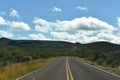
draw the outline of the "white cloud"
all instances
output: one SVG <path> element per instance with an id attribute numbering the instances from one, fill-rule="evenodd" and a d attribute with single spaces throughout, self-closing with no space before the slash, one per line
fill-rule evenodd
<path id="1" fill-rule="evenodd" d="M 120 37 L 116 35 L 109 33 L 98 33 L 95 35 L 90 35 L 95 33 L 93 32 L 92 34 L 91 31 L 89 36 L 89 32 L 87 33 L 84 31 L 80 32 L 82 31 L 78 32 L 74 33 L 76 34 L 71 34 L 67 32 L 51 32 L 51 34 L 54 38 L 54 40 L 59 40 L 73 42 L 88 43 L 99 41 L 105 41 L 115 43 L 120 44 Z"/>
<path id="2" fill-rule="evenodd" d="M 35 18 L 33 21 L 34 24 L 35 22 L 35 30 L 40 32 L 43 33 L 50 33 L 50 36 L 54 37 L 54 40 L 59 40 L 73 42 L 87 43 L 99 41 L 105 40 L 108 41 L 110 40 L 108 40 L 104 38 L 102 40 L 102 36 L 100 36 L 100 33 L 111 34 L 112 34 L 113 31 L 117 29 L 113 26 L 97 18 L 90 17 L 86 18 L 88 17 L 82 17 L 80 18 L 76 18 L 72 20 L 67 21 L 69 20 L 62 21 L 58 20 L 53 22 L 50 22 L 44 19 L 39 18 Z M 38 34 L 36 34 L 33 36 L 38 38 L 35 39 L 39 39 L 40 38 L 40 34 L 39 37 Z M 110 41 L 110 42 L 114 42 L 116 41 L 115 38 L 118 36 L 115 36 L 114 39 L 111 40 Z M 109 35 L 105 36 L 108 37 L 109 37 Z M 72 34 L 70 33 L 68 32 L 72 32 Z M 43 37 L 43 38 L 47 39 L 44 37 Z"/>
<path id="3" fill-rule="evenodd" d="M 120 28 L 120 18 L 117 18 L 118 22 L 117 23 Z"/>
<path id="4" fill-rule="evenodd" d="M 51 34 L 54 38 L 55 40 L 59 40 L 71 42 L 75 42 L 86 43 L 97 41 L 99 39 L 96 37 L 89 37 L 88 34 L 90 33 L 91 35 L 91 32 L 88 32 L 88 33 L 84 31 L 79 31 L 81 32 L 76 32 L 75 34 L 71 34 L 67 32 L 51 32 Z"/>
<path id="5" fill-rule="evenodd" d="M 10 9 L 10 16 L 14 18 L 20 18 L 19 13 L 14 9 Z"/>
<path id="6" fill-rule="evenodd" d="M 62 21 L 58 20 L 54 21 L 48 21 L 44 19 L 40 18 L 35 18 L 33 21 L 33 22 L 35 25 L 34 27 L 35 31 L 39 32 L 41 33 L 35 34 L 33 33 L 28 35 L 28 37 L 24 36 L 26 37 L 19 36 L 19 39 L 26 39 L 43 40 L 59 40 L 73 42 L 87 43 L 99 41 L 107 41 L 115 43 L 120 43 L 120 38 L 119 31 L 113 26 L 104 21 L 101 20 L 97 18 L 89 17 L 80 17 L 82 18 L 77 18 L 70 20 L 66 20 Z M 0 15 L 0 25 L 6 25 L 10 27 L 13 31 L 26 31 L 31 29 L 29 25 L 28 24 L 24 22 L 10 21 L 6 20 L 2 17 Z M 8 31 L 4 31 L 0 30 L 0 36 L 5 37 L 11 37 L 14 35 Z M 120 19 L 118 19 L 118 25 L 120 25 Z M 44 34 L 52 38 L 47 38 Z M 116 32 L 116 29 L 118 33 L 113 33 Z M 53 37 L 55 38 L 53 39 L 52 39 Z"/>
<path id="7" fill-rule="evenodd" d="M 81 10 L 88 10 L 88 8 L 83 6 L 77 6 L 76 9 Z"/>
<path id="8" fill-rule="evenodd" d="M 64 40 L 68 40 L 68 41 L 73 39 L 74 37 L 75 36 L 66 32 L 52 32 L 50 33 L 55 39 Z"/>
<path id="9" fill-rule="evenodd" d="M 67 32 L 53 32 L 49 33 L 54 37 L 54 40 L 66 41 L 71 42 L 75 42 L 75 38 L 76 38 L 78 37 L 74 34 L 70 34 Z M 78 40 L 77 38 L 76 40 Z"/>
<path id="10" fill-rule="evenodd" d="M 101 41 L 108 41 L 113 43 L 117 43 L 118 44 L 119 43 L 120 45 L 120 37 L 116 35 L 109 33 L 99 33 L 97 36 L 100 42 Z"/>
<path id="11" fill-rule="evenodd" d="M 51 10 L 54 12 L 62 12 L 62 9 L 57 7 L 53 7 Z"/>
<path id="12" fill-rule="evenodd" d="M 48 28 L 37 25 L 36 24 L 35 29 L 36 31 L 44 33 L 48 33 L 49 29 L 48 31 Z"/>
<path id="13" fill-rule="evenodd" d="M 0 25 L 7 25 L 8 23 L 4 18 L 0 16 Z"/>
<path id="14" fill-rule="evenodd" d="M 39 18 L 35 18 L 33 21 L 33 23 L 37 24 L 35 26 L 35 30 L 39 32 L 46 33 L 50 31 L 52 31 L 52 26 L 55 24 L 53 22 L 49 22 L 43 19 Z"/>
<path id="15" fill-rule="evenodd" d="M 30 30 L 30 28 L 28 24 L 24 22 L 20 22 L 12 21 L 5 20 L 4 18 L 0 16 L 0 25 L 6 25 L 10 27 L 10 29 L 18 31 L 25 31 Z"/>
<path id="16" fill-rule="evenodd" d="M 82 17 L 80 18 L 76 18 L 70 21 L 57 21 L 57 24 L 60 30 L 82 30 L 93 31 L 108 30 L 114 30 L 115 28 L 111 25 L 107 23 L 96 18 L 90 17 L 86 18 L 88 17 Z"/>
<path id="17" fill-rule="evenodd" d="M 49 28 L 46 30 L 51 30 L 49 29 L 53 30 L 51 29 L 56 28 L 56 30 L 67 31 L 77 31 L 81 30 L 90 31 L 107 31 L 105 30 L 110 31 L 115 30 L 115 28 L 111 25 L 103 21 L 96 18 L 90 17 L 86 18 L 88 17 L 83 17 L 79 18 L 76 18 L 72 20 L 68 21 L 67 20 L 65 21 L 60 21 L 58 20 L 54 22 L 50 22 L 40 18 L 36 18 L 33 22 L 33 23 L 38 24 L 40 27 L 45 28 Z"/>
<path id="18" fill-rule="evenodd" d="M 2 17 L 0 15 L 0 25 L 6 25 L 10 27 L 10 29 L 18 31 L 26 31 L 31 29 L 27 23 L 23 22 L 10 21 L 6 20 Z"/>
<path id="19" fill-rule="evenodd" d="M 34 40 L 50 40 L 50 39 L 45 37 L 43 34 L 39 33 L 40 34 L 31 34 L 28 36 Z"/>
<path id="20" fill-rule="evenodd" d="M 18 31 L 25 31 L 30 30 L 30 28 L 28 24 L 24 22 L 16 22 L 14 21 L 9 24 L 11 28 L 12 29 Z"/>
<path id="21" fill-rule="evenodd" d="M 9 38 L 13 37 L 13 34 L 10 32 L 2 30 L 0 30 L 0 37 L 5 37 Z"/>

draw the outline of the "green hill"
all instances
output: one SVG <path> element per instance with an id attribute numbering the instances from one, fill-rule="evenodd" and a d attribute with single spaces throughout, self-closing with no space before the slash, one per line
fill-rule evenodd
<path id="1" fill-rule="evenodd" d="M 107 42 L 97 42 L 85 44 L 75 43 L 66 42 L 62 41 L 49 41 L 31 40 L 13 40 L 6 38 L 0 38 L 0 60 L 1 64 L 0 65 L 4 65 L 9 63 L 10 62 L 14 63 L 19 62 L 21 62 L 33 59 L 46 58 L 56 56 L 75 56 L 82 57 L 88 59 L 92 61 L 95 61 L 99 63 L 99 64 L 103 64 L 104 60 L 106 64 L 114 64 L 112 63 L 119 65 L 120 61 L 118 56 L 120 56 L 120 45 Z"/>

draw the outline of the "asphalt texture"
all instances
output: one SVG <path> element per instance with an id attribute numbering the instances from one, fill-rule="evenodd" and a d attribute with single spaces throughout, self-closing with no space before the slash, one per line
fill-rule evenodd
<path id="1" fill-rule="evenodd" d="M 87 64 L 83 62 L 81 62 L 78 60 L 73 59 L 69 58 L 69 64 L 71 68 L 71 71 L 73 75 L 74 80 L 120 80 L 120 78 L 105 72 L 96 68 L 92 67 L 92 66 Z"/>
<path id="2" fill-rule="evenodd" d="M 20 80 L 66 80 L 66 58 L 61 58 L 61 59 L 43 68 L 37 71 L 32 73 L 32 74 L 22 77 L 24 78 L 17 79 Z"/>
<path id="3" fill-rule="evenodd" d="M 68 60 L 67 60 L 70 67 L 70 70 L 72 74 L 73 80 L 120 80 L 120 77 L 118 76 L 113 75 L 106 72 L 102 70 L 95 68 L 92 66 L 90 66 L 90 65 L 80 61 L 76 59 L 70 58 L 69 56 Z M 55 62 L 41 69 L 30 74 L 16 80 L 68 80 L 66 74 L 66 57 L 62 57 L 62 58 Z"/>

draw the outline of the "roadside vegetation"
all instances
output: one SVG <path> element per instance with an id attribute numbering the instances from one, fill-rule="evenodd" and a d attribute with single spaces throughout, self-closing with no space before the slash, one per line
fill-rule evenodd
<path id="1" fill-rule="evenodd" d="M 52 57 L 56 57 L 56 55 L 50 51 L 45 50 L 47 51 L 43 51 L 38 48 L 33 48 L 35 47 L 31 48 L 26 48 L 16 47 L 12 46 L 14 47 L 7 47 L 3 48 L 5 47 L 0 48 L 0 66 L 4 66 L 9 65 L 16 63 L 27 62 L 32 60 L 43 59 Z"/>
<path id="2" fill-rule="evenodd" d="M 96 65 L 104 69 L 115 73 L 119 75 L 120 75 L 120 49 L 119 45 L 114 44 L 110 43 L 103 42 L 99 43 L 101 42 L 97 42 L 95 43 L 91 43 L 83 45 L 81 49 L 81 46 L 79 45 L 77 45 L 79 49 L 78 51 L 77 49 L 73 56 L 78 57 L 83 59 L 80 59 L 84 61 L 87 62 L 92 65 Z"/>
<path id="3" fill-rule="evenodd" d="M 26 62 L 13 64 L 2 67 L 0 67 L 0 80 L 14 80 L 19 77 L 24 75 L 34 70 L 38 69 L 51 63 L 57 60 L 59 58 L 50 58 L 46 59 L 38 60 Z"/>
<path id="4" fill-rule="evenodd" d="M 107 68 L 105 69 L 108 69 L 118 73 L 119 75 L 120 73 L 120 45 L 107 42 L 96 42 L 87 44 L 73 43 L 66 42 L 62 41 L 47 41 L 29 40 L 13 40 L 5 38 L 1 38 L 0 41 L 0 74 L 1 72 L 0 78 L 4 78 L 0 80 L 6 80 L 4 76 L 4 75 L 8 76 L 8 74 L 13 73 L 14 73 L 14 69 L 13 72 L 9 72 L 9 70 L 13 70 L 10 68 L 20 68 L 18 67 L 13 67 L 15 66 L 24 64 L 25 65 L 29 65 L 27 64 L 31 61 L 42 59 L 46 59 L 54 57 L 67 56 L 72 56 L 76 57 L 83 58 L 88 61 L 92 63 L 90 64 L 96 64 L 102 66 Z M 8 72 L 7 74 L 4 72 Z M 20 74 L 22 74 L 21 72 Z M 28 70 L 29 72 L 29 69 Z"/>

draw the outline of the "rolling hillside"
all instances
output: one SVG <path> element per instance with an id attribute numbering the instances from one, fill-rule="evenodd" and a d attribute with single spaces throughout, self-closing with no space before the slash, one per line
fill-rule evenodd
<path id="1" fill-rule="evenodd" d="M 96 42 L 87 44 L 73 43 L 61 41 L 48 41 L 32 40 L 13 40 L 6 38 L 0 38 L 0 61 L 7 61 L 3 64 L 7 64 L 8 61 L 14 62 L 25 61 L 27 56 L 28 59 L 37 59 L 46 57 L 59 56 L 69 56 L 67 55 L 83 57 L 94 61 L 99 61 L 99 59 L 102 59 L 109 63 L 110 62 L 116 60 L 114 61 L 120 62 L 118 56 L 120 56 L 120 45 L 116 44 L 114 44 L 107 42 Z"/>
<path id="2" fill-rule="evenodd" d="M 21 47 L 28 48 L 37 48 L 50 49 L 54 49 L 59 50 L 60 48 L 62 52 L 63 51 L 68 48 L 69 50 L 72 49 L 77 48 L 74 50 L 80 49 L 93 50 L 98 51 L 102 52 L 100 51 L 107 52 L 111 52 L 115 51 L 120 50 L 120 45 L 116 44 L 114 44 L 107 42 L 97 42 L 85 44 L 76 43 L 72 43 L 61 41 L 47 41 L 33 40 L 13 40 L 9 39 L 2 37 L 4 38 L 0 38 L 0 46 L 3 47 L 3 46 L 5 47 L 9 46 L 14 47 L 19 47 L 23 48 Z"/>

